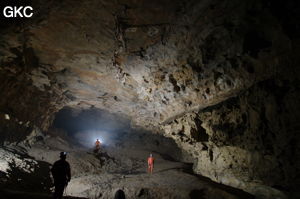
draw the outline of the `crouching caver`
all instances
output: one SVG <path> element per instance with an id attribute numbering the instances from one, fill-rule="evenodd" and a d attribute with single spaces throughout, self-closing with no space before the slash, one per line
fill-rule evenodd
<path id="1" fill-rule="evenodd" d="M 64 190 L 68 183 L 71 179 L 71 175 L 70 166 L 68 162 L 66 161 L 66 157 L 67 153 L 65 152 L 61 152 L 60 155 L 60 160 L 56 161 L 53 165 L 51 169 L 51 172 L 54 179 L 55 192 L 54 193 L 54 199 L 62 199 Z"/>

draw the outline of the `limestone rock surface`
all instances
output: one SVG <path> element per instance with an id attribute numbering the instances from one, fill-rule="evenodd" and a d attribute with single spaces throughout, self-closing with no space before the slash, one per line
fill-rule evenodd
<path id="1" fill-rule="evenodd" d="M 298 186 L 299 172 L 299 103 L 299 56 L 300 48 L 299 2 L 291 0 L 252 0 L 248 1 L 230 0 L 152 0 L 133 0 L 43 1 L 33 0 L 31 2 L 36 14 L 30 19 L 14 19 L 0 22 L 0 132 L 0 143 L 9 142 L 18 142 L 24 139 L 36 128 L 46 131 L 51 125 L 57 112 L 65 106 L 80 110 L 96 108 L 121 115 L 132 121 L 132 127 L 148 129 L 166 136 L 172 137 L 183 150 L 193 156 L 194 171 L 222 183 L 242 188 L 263 197 L 273 198 L 273 194 L 283 197 L 276 191 L 289 192 Z M 187 156 L 186 161 L 192 161 Z"/>

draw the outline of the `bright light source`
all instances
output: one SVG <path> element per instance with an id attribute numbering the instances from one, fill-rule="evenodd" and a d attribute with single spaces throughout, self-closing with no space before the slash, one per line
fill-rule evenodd
<path id="1" fill-rule="evenodd" d="M 93 142 L 97 142 L 95 141 L 98 139 L 102 145 L 103 142 L 103 139 L 97 138 L 96 137 Z"/>
<path id="2" fill-rule="evenodd" d="M 97 130 L 89 130 L 87 131 L 78 132 L 74 135 L 76 138 L 81 144 L 87 147 L 95 147 L 95 143 L 97 139 L 100 141 L 100 145 L 109 145 L 110 143 L 110 139 L 111 133 L 107 131 Z"/>
<path id="3" fill-rule="evenodd" d="M 7 114 L 4 115 L 4 116 L 6 120 L 10 120 L 10 116 Z"/>

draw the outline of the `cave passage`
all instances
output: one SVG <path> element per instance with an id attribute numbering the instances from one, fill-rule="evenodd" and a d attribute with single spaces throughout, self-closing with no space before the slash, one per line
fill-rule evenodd
<path id="1" fill-rule="evenodd" d="M 96 140 L 99 139 L 103 148 L 115 148 L 115 150 L 130 149 L 138 151 L 141 150 L 148 153 L 157 153 L 172 160 L 180 161 L 183 156 L 182 152 L 175 142 L 171 139 L 165 137 L 158 133 L 155 134 L 149 131 L 142 129 L 135 129 L 131 127 L 129 119 L 121 115 L 109 113 L 108 111 L 94 108 L 84 110 L 67 107 L 59 111 L 56 115 L 53 124 L 50 128 L 49 133 L 60 137 L 64 137 L 70 141 L 70 143 L 79 147 L 83 147 L 87 150 L 94 149 Z M 147 155 L 144 155 L 142 159 L 147 159 Z"/>
<path id="2" fill-rule="evenodd" d="M 65 191 L 65 198 L 88 198 L 113 196 L 117 189 L 124 190 L 128 198 L 140 198 L 169 197 L 198 198 L 204 195 L 208 198 L 214 198 L 216 194 L 223 197 L 236 196 L 244 198 L 254 198 L 251 194 L 214 182 L 207 178 L 193 174 L 192 165 L 192 157 L 180 149 L 174 141 L 159 134 L 140 129 L 133 129 L 130 125 L 130 120 L 119 115 L 110 113 L 104 110 L 92 108 L 84 110 L 66 107 L 56 113 L 53 124 L 49 129 L 46 135 L 40 134 L 31 141 L 23 144 L 18 147 L 9 146 L 0 152 L 7 156 L 13 154 L 22 159 L 26 159 L 26 164 L 11 166 L 10 177 L 5 184 L 1 187 L 4 197 L 11 198 L 30 198 L 49 198 L 49 190 L 52 186 L 51 177 L 48 169 L 59 156 L 60 151 L 67 151 L 67 160 L 70 164 L 72 173 L 72 179 Z M 147 170 L 147 158 L 151 152 L 155 160 L 154 170 L 151 175 Z M 95 139 L 101 139 L 101 146 L 99 150 L 95 150 Z M 25 168 L 32 169 L 34 175 L 24 172 Z"/>
<path id="3" fill-rule="evenodd" d="M 112 144 L 127 132 L 132 131 L 130 124 L 130 120 L 125 117 L 120 117 L 103 110 L 92 109 L 84 110 L 78 110 L 70 108 L 64 108 L 57 113 L 54 121 L 52 127 L 58 130 L 64 131 L 67 135 L 83 145 L 92 147 L 96 139 L 100 139 L 102 143 L 107 145 Z"/>
<path id="4" fill-rule="evenodd" d="M 60 152 L 65 152 L 72 171 L 72 178 L 64 193 L 66 198 L 114 199 L 115 192 L 124 193 L 126 198 L 157 199 L 163 198 L 178 199 L 198 198 L 203 199 L 243 199 L 247 198 L 268 199 L 300 199 L 300 125 L 300 69 L 300 1 L 293 0 L 73 0 L 0 0 L 0 198 L 50 198 L 53 191 L 53 180 L 50 172 L 54 162 L 58 160 Z M 25 6 L 31 6 L 33 14 L 29 17 L 19 17 Z M 5 15 L 8 6 L 14 9 L 9 15 Z M 154 159 L 154 169 L 151 175 L 153 158 L 148 159 L 151 153 Z"/>

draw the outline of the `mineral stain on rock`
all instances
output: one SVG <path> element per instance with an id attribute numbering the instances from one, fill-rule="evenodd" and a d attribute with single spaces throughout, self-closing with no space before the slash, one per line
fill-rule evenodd
<path id="1" fill-rule="evenodd" d="M 58 151 L 72 150 L 70 157 L 76 176 L 70 186 L 69 195 L 80 197 L 101 198 L 112 198 L 114 193 L 120 189 L 130 198 L 244 198 L 239 194 L 234 194 L 225 187 L 205 186 L 202 180 L 183 171 L 187 163 L 192 164 L 192 173 L 204 176 L 215 182 L 242 190 L 259 198 L 299 198 L 299 174 L 299 101 L 299 45 L 299 2 L 291 0 L 253 0 L 249 1 L 227 0 L 221 1 L 173 0 L 149 1 L 145 0 L 135 1 L 126 0 L 52 1 L 29 1 L 35 12 L 32 18 L 0 18 L 0 153 L 0 184 L 7 197 L 19 197 L 20 193 L 10 189 L 14 185 L 28 180 L 32 174 L 35 183 L 45 180 L 45 186 L 33 185 L 40 190 L 31 190 L 27 198 L 42 197 L 36 192 L 45 191 L 45 198 L 49 198 L 48 173 L 43 180 L 40 176 L 55 159 Z M 157 168 L 159 172 L 150 177 L 145 172 L 144 160 L 152 152 L 158 156 Z M 107 136 L 107 147 L 96 156 L 91 150 L 95 137 L 100 135 Z M 175 176 L 184 179 L 184 183 L 175 181 Z M 7 5 L 1 1 L 1 10 Z M 25 186 L 18 191 L 27 191 Z M 19 171 L 22 179 L 17 178 Z"/>

